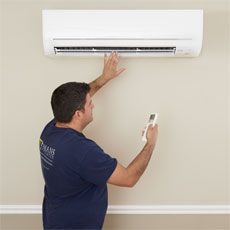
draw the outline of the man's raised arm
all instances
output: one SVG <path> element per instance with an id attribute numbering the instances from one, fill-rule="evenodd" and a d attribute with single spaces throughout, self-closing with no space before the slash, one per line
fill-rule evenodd
<path id="1" fill-rule="evenodd" d="M 91 97 L 104 85 L 109 81 L 114 78 L 115 78 L 121 74 L 125 69 L 126 68 L 123 68 L 117 69 L 118 64 L 119 60 L 118 54 L 116 52 L 112 52 L 108 58 L 106 54 L 104 56 L 104 66 L 102 74 L 96 79 L 90 83 L 89 83 L 91 90 L 90 88 L 90 92 L 89 92 Z"/>

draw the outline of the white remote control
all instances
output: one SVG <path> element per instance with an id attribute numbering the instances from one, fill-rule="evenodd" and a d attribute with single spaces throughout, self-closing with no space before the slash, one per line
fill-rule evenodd
<path id="1" fill-rule="evenodd" d="M 147 141 L 146 136 L 149 125 L 151 125 L 152 123 L 153 127 L 156 123 L 158 116 L 158 114 L 156 113 L 152 114 L 151 114 L 148 122 L 145 129 L 144 133 L 142 137 L 142 141 L 146 141 L 145 142 Z"/>

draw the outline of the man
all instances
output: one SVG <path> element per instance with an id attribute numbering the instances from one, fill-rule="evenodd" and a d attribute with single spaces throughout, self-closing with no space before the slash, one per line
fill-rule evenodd
<path id="1" fill-rule="evenodd" d="M 103 224 L 107 208 L 107 183 L 119 186 L 129 187 L 133 187 L 137 182 L 145 170 L 151 157 L 157 138 L 158 126 L 149 127 L 147 133 L 147 141 L 143 149 L 127 167 L 122 166 L 116 159 L 111 157 L 107 154 L 93 141 L 85 137 L 82 132 L 87 125 L 93 120 L 93 116 L 92 112 L 94 107 L 91 97 L 105 84 L 122 73 L 125 68 L 117 69 L 119 59 L 117 54 L 113 52 L 108 58 L 105 54 L 104 61 L 104 67 L 102 75 L 89 84 L 73 82 L 65 83 L 54 90 L 51 100 L 52 109 L 54 114 L 54 119 L 46 125 L 41 135 L 40 142 L 40 150 L 42 170 L 45 183 L 43 205 L 43 223 L 44 229 L 101 229 Z"/>

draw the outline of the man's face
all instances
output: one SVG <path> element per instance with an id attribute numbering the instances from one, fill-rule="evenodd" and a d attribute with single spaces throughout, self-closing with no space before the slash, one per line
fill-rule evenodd
<path id="1" fill-rule="evenodd" d="M 84 119 L 86 124 L 90 123 L 93 119 L 93 111 L 94 105 L 91 98 L 89 92 L 86 97 L 86 102 L 84 108 Z"/>

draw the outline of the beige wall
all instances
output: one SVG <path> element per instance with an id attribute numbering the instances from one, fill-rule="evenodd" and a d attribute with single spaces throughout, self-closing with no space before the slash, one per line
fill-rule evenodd
<path id="1" fill-rule="evenodd" d="M 63 58 L 53 59 L 43 56 L 41 17 L 41 10 L 45 8 L 84 9 L 204 9 L 204 36 L 202 54 L 197 58 L 149 58 L 123 59 L 120 64 L 127 69 L 122 76 L 105 86 L 94 98 L 95 109 L 94 114 L 94 121 L 86 130 L 86 135 L 94 140 L 107 152 L 118 159 L 123 165 L 127 165 L 142 148 L 141 133 L 149 114 L 155 111 L 159 113 L 159 137 L 156 150 L 145 174 L 134 188 L 128 189 L 110 186 L 110 204 L 130 204 L 151 205 L 164 204 L 181 205 L 185 204 L 214 205 L 222 205 L 229 204 L 229 189 L 228 185 L 229 173 L 229 138 L 228 134 L 230 127 L 228 118 L 229 100 L 229 58 L 230 50 L 229 45 L 227 16 L 230 10 L 227 6 L 228 0 L 203 0 L 119 1 L 77 1 L 63 0 L 59 1 L 47 0 L 1 0 L 3 19 L 1 53 L 2 62 L 1 75 L 1 129 L 2 134 L 1 159 L 1 199 L 0 204 L 41 204 L 44 184 L 41 172 L 38 148 L 38 139 L 41 131 L 46 122 L 53 117 L 49 103 L 51 94 L 55 87 L 67 81 L 82 81 L 89 82 L 101 73 L 103 65 L 103 60 L 99 58 Z"/>

